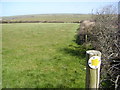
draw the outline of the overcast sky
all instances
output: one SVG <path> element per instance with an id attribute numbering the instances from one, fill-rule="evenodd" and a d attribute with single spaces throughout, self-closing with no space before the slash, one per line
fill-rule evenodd
<path id="1" fill-rule="evenodd" d="M 80 0 L 65 0 L 61 2 L 56 0 L 56 2 L 53 0 L 49 0 L 49 3 L 48 0 L 41 0 L 43 1 L 39 0 L 40 1 L 33 0 L 35 1 L 31 0 L 23 0 L 25 1 L 19 0 L 18 1 L 14 0 L 9 1 L 7 0 L 1 0 L 0 3 L 0 10 L 1 8 L 0 16 L 11 16 L 20 15 L 37 14 L 46 14 L 61 13 L 65 13 L 82 14 L 88 14 L 92 12 L 92 9 L 95 10 L 100 8 L 104 6 L 112 4 L 117 5 L 118 0 L 109 1 L 111 0 L 103 2 L 102 0 L 98 0 L 94 1 L 95 0 L 89 0 L 89 2 L 86 0 L 84 2 Z"/>

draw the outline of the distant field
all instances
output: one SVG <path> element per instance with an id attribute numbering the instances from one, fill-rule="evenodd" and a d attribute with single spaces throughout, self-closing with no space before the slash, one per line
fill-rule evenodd
<path id="1" fill-rule="evenodd" d="M 42 14 L 44 15 L 40 14 L 42 15 L 30 15 L 18 16 L 4 17 L 3 18 L 4 21 L 55 21 L 70 22 L 77 22 L 81 20 L 90 19 L 91 15 L 89 14 Z"/>
<path id="2" fill-rule="evenodd" d="M 26 23 L 24 24 L 3 24 L 3 53 L 2 68 L 2 72 L 3 88 L 84 88 L 85 86 L 85 57 L 83 53 L 83 50 L 82 45 L 78 50 L 78 46 L 73 42 L 75 33 L 77 28 L 78 28 L 78 24 L 64 23 L 58 23 L 60 24 L 54 23 L 29 23 L 31 24 Z"/>

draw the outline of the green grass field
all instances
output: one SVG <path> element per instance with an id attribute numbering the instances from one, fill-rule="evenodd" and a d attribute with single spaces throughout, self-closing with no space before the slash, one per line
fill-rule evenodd
<path id="1" fill-rule="evenodd" d="M 90 19 L 91 17 L 91 15 L 89 14 L 39 14 L 37 15 L 27 15 L 15 16 L 7 17 L 3 17 L 3 20 L 12 21 L 57 21 L 70 22 L 74 22 L 82 20 Z"/>
<path id="2" fill-rule="evenodd" d="M 84 50 L 83 50 L 82 46 L 79 46 L 74 42 L 75 38 L 74 38 L 77 27 L 78 29 L 78 24 L 64 23 L 29 23 L 24 24 L 3 24 L 2 27 L 3 38 L 2 42 L 3 48 L 2 46 L 3 54 L 2 52 L 3 57 L 2 62 L 2 83 L 3 88 L 84 88 L 85 86 L 85 74 L 86 72 L 84 68 L 85 68 L 85 57 L 83 53 Z M 78 50 L 78 47 L 82 47 L 80 48 Z"/>

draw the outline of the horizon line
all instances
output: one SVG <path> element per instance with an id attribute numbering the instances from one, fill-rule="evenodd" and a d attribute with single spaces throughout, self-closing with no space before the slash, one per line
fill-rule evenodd
<path id="1" fill-rule="evenodd" d="M 15 15 L 6 16 L 4 15 L 5 16 L 0 16 L 1 17 L 8 17 L 17 16 L 21 16 L 34 15 L 53 15 L 51 14 L 55 15 L 66 14 L 74 14 L 74 15 L 78 14 L 81 15 L 79 14 L 83 15 L 86 14 L 84 15 L 88 14 L 89 15 L 93 13 L 43 13 L 41 14 L 27 14 Z"/>

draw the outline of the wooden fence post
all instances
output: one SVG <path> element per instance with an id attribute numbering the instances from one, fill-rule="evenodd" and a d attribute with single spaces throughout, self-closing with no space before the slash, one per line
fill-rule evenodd
<path id="1" fill-rule="evenodd" d="M 89 50 L 87 51 L 86 52 L 86 59 L 87 59 L 86 63 L 87 61 L 86 66 L 86 89 L 95 89 L 93 90 L 97 89 L 96 90 L 99 88 L 99 84 L 100 72 L 101 56 L 101 52 L 99 51 L 93 50 Z"/>
<path id="2" fill-rule="evenodd" d="M 87 43 L 88 39 L 87 33 L 85 36 L 85 43 Z"/>

